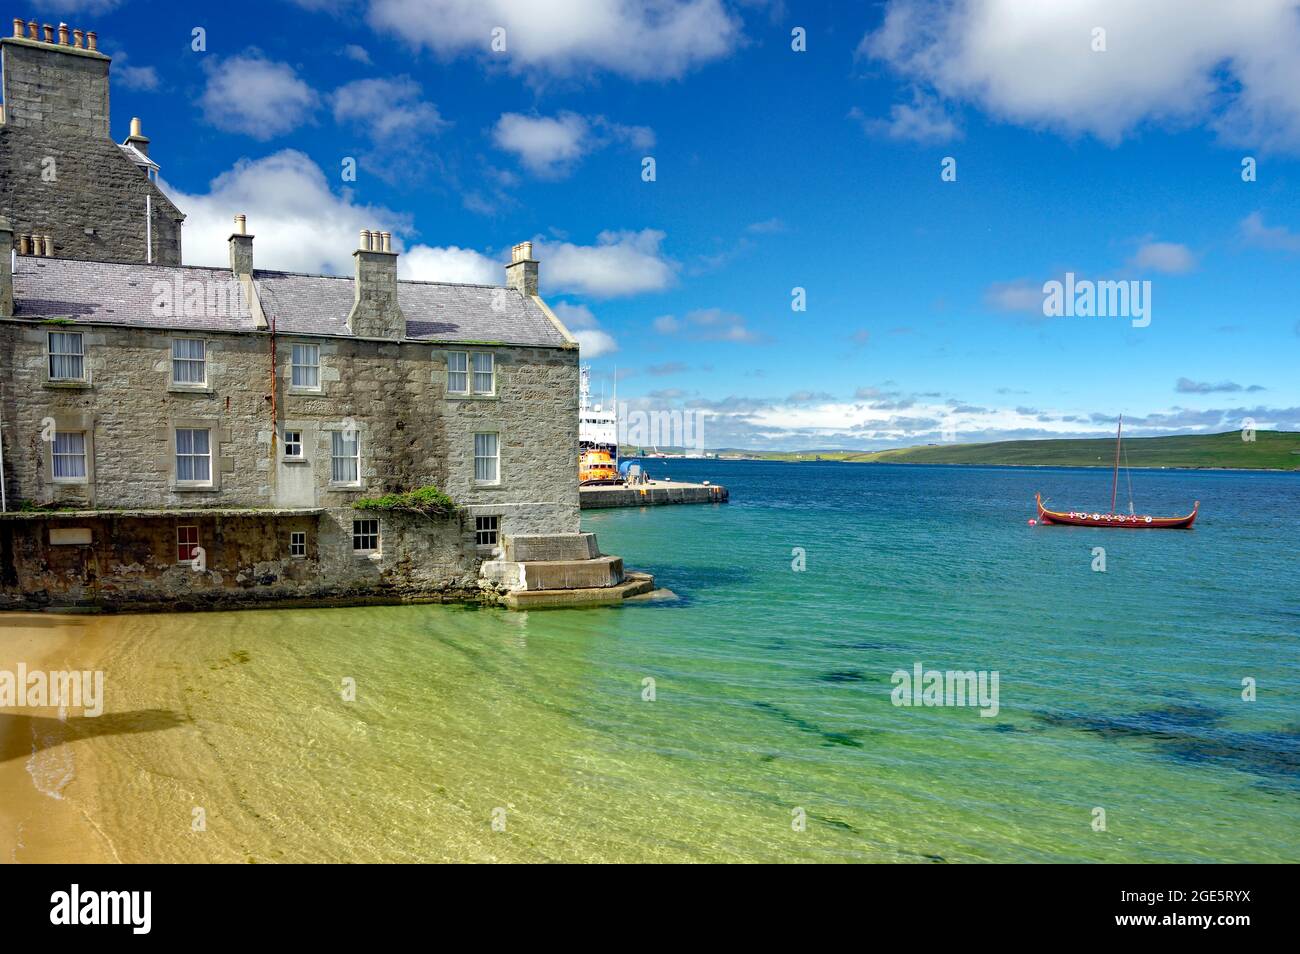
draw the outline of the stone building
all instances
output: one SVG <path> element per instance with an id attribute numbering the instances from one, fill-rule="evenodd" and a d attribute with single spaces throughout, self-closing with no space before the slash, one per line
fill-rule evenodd
<path id="1" fill-rule="evenodd" d="M 96 33 L 13 19 L 13 36 L 1 39 L 3 111 L 0 115 L 0 213 L 12 224 L 21 253 L 100 261 L 180 265 L 183 215 L 153 181 L 158 167 L 149 157 L 150 140 L 142 134 L 140 121 L 132 120 L 130 133 L 120 145 L 111 138 L 109 126 L 109 57 L 99 51 Z"/>
<path id="2" fill-rule="evenodd" d="M 228 269 L 179 265 L 182 215 L 157 188 L 138 123 L 122 147 L 108 138 L 108 64 L 93 35 L 16 22 L 3 44 L 4 123 L 0 133 L 0 504 L 0 606 L 198 607 L 293 601 L 477 598 L 523 587 L 524 571 L 492 558 L 513 550 L 595 559 L 594 541 L 580 533 L 577 476 L 577 343 L 538 295 L 538 268 L 529 243 L 516 245 L 499 287 L 399 280 L 389 232 L 362 231 L 350 278 L 257 269 L 244 215 L 235 216 Z M 448 494 L 457 507 L 447 515 L 356 508 L 357 502 L 431 486 Z M 605 586 L 622 582 L 621 562 L 608 558 L 572 585 Z M 59 169 L 55 183 L 38 175 L 46 153 Z"/>

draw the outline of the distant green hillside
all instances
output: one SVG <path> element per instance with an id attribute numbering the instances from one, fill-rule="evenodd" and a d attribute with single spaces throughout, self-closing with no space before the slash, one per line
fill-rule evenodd
<path id="1" fill-rule="evenodd" d="M 718 451 L 719 455 L 740 455 L 772 460 L 805 461 L 817 459 L 860 462 L 1029 466 L 1113 466 L 1115 446 L 1114 438 L 1030 440 L 984 443 L 931 445 L 873 452 L 832 450 L 795 452 Z M 1129 467 L 1271 469 L 1300 470 L 1300 432 L 1258 431 L 1254 442 L 1243 441 L 1240 430 L 1212 435 L 1192 435 L 1125 439 L 1124 446 Z"/>

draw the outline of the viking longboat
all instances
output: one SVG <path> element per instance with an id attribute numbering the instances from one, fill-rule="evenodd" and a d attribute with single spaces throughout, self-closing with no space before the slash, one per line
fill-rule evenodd
<path id="1" fill-rule="evenodd" d="M 1035 495 L 1039 523 L 1046 525 L 1056 524 L 1089 527 L 1111 527 L 1143 529 L 1188 529 L 1192 527 L 1199 511 L 1199 501 L 1196 501 L 1191 512 L 1185 516 L 1163 517 L 1137 514 L 1133 510 L 1131 480 L 1129 513 L 1115 513 L 1122 434 L 1122 415 L 1117 430 L 1116 453 L 1112 489 L 1112 500 L 1109 512 L 1072 510 L 1064 512 L 1049 510 L 1044 506 L 1040 493 Z"/>

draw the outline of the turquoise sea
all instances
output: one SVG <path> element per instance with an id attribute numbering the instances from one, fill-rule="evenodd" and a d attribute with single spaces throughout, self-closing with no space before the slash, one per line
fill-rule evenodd
<path id="1" fill-rule="evenodd" d="M 584 513 L 604 549 L 653 574 L 678 598 L 609 609 L 520 612 L 456 606 L 410 606 L 103 618 L 81 624 L 108 662 L 111 710 L 104 728 L 75 742 L 79 768 L 61 794 L 82 803 L 122 860 L 656 860 L 961 862 L 980 861 L 1300 861 L 1300 474 L 1134 471 L 1139 512 L 1184 513 L 1199 498 L 1202 515 L 1192 532 L 1029 527 L 1036 489 L 1058 508 L 1106 507 L 1111 479 L 1105 470 L 972 468 L 811 463 L 651 461 L 655 476 L 726 483 L 731 504 Z M 891 673 L 924 669 L 998 671 L 999 713 L 987 719 L 974 707 L 895 707 Z M 193 806 L 205 807 L 206 832 L 191 832 Z M 355 702 L 339 697 L 344 678 L 356 681 Z M 1106 572 L 1094 571 L 1096 546 L 1105 547 Z M 1255 680 L 1256 700 L 1243 700 L 1243 680 Z M 801 547 L 806 570 L 791 568 Z"/>

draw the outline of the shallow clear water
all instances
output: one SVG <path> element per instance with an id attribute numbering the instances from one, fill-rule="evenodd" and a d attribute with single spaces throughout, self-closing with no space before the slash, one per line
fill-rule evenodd
<path id="1" fill-rule="evenodd" d="M 99 618 L 82 627 L 107 653 L 110 716 L 96 737 L 77 742 L 80 790 L 70 785 L 124 860 L 463 860 L 1300 861 L 1300 576 L 1296 562 L 1300 475 L 1135 471 L 1139 511 L 1182 514 L 1199 498 L 1203 513 L 1193 532 L 1027 527 L 1035 489 L 1061 508 L 1106 505 L 1110 487 L 1105 471 L 654 461 L 655 474 L 727 483 L 732 504 L 585 513 L 601 544 L 679 595 L 678 601 L 579 611 L 510 612 L 464 607 L 413 606 Z M 976 709 L 893 706 L 891 672 L 924 668 L 999 671 L 1000 713 L 985 719 Z M 1093 546 L 1105 546 L 1107 572 L 1093 572 Z M 1242 701 L 1244 677 L 1257 679 L 1258 701 Z M 192 832 L 193 808 L 205 809 L 207 832 Z M 344 677 L 356 680 L 356 702 L 340 699 Z M 804 548 L 806 571 L 791 570 L 794 547 Z M 1106 831 L 1094 831 L 1094 808 L 1105 809 Z"/>

